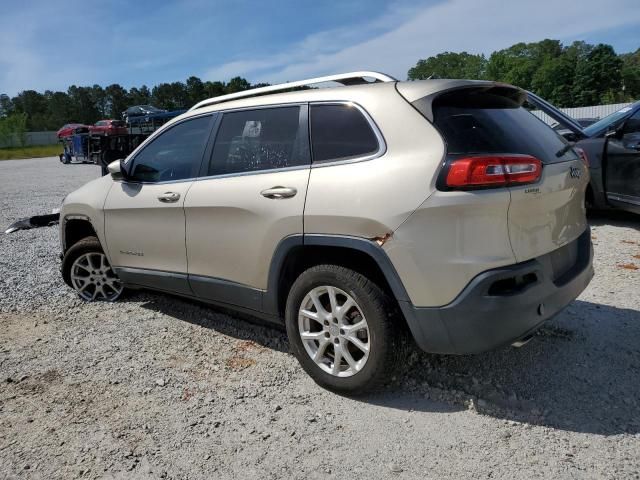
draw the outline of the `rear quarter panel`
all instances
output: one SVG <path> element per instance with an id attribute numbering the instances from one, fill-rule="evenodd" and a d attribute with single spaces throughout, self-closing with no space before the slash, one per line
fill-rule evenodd
<path id="1" fill-rule="evenodd" d="M 378 127 L 386 144 L 386 152 L 378 158 L 359 162 L 316 164 L 312 166 L 305 208 L 304 229 L 307 234 L 318 233 L 355 236 L 369 238 L 385 235 L 398 227 L 434 190 L 433 178 L 444 155 L 444 143 L 434 127 L 394 90 L 387 90 L 384 95 L 361 93 L 350 99 L 366 110 Z"/>

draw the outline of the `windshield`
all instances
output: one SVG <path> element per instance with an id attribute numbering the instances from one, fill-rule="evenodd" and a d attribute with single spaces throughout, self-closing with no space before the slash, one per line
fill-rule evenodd
<path id="1" fill-rule="evenodd" d="M 589 137 L 594 136 L 609 129 L 625 118 L 630 115 L 630 113 L 636 106 L 640 105 L 639 103 L 622 108 L 614 113 L 607 116 L 600 120 L 585 128 L 584 131 Z"/>

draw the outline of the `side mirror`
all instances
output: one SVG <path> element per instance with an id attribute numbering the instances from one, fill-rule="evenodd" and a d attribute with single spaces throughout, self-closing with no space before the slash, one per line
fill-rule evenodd
<path id="1" fill-rule="evenodd" d="M 623 128 L 619 127 L 620 128 L 613 129 L 606 132 L 605 135 L 606 138 L 610 138 L 621 139 L 623 136 Z"/>
<path id="2" fill-rule="evenodd" d="M 120 160 L 116 160 L 112 162 L 107 166 L 107 170 L 114 180 L 122 180 L 126 178 L 126 169 L 124 165 L 124 162 L 121 158 Z"/>

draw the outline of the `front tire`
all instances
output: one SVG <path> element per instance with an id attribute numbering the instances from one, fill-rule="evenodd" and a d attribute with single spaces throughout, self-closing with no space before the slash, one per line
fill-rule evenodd
<path id="1" fill-rule="evenodd" d="M 115 301 L 121 296 L 123 289 L 122 284 L 112 269 L 98 239 L 92 236 L 82 239 L 68 249 L 63 258 L 62 265 L 63 280 L 76 291 L 82 300 L 89 301 Z"/>
<path id="2" fill-rule="evenodd" d="M 395 365 L 398 337 L 396 328 L 399 324 L 391 321 L 393 309 L 389 297 L 374 283 L 361 274 L 349 269 L 333 265 L 320 265 L 311 268 L 302 273 L 291 287 L 286 306 L 285 319 L 287 332 L 292 350 L 303 368 L 320 386 L 339 393 L 357 395 L 374 389 L 386 380 Z"/>

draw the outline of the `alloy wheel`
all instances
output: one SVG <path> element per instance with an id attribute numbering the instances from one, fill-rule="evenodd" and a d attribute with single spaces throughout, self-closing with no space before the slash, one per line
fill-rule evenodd
<path id="1" fill-rule="evenodd" d="M 74 288 L 82 299 L 89 301 L 99 300 L 114 301 L 119 297 L 122 292 L 123 288 L 122 284 L 113 271 L 104 253 L 96 252 L 90 252 L 79 256 L 73 263 L 71 269 L 71 281 Z"/>
<path id="2" fill-rule="evenodd" d="M 325 372 L 338 377 L 347 377 L 357 374 L 365 365 L 370 353 L 370 336 L 368 324 L 362 310 L 351 296 L 344 291 L 334 286 L 320 286 L 309 291 L 302 301 L 298 314 L 298 326 L 299 334 L 305 349 L 310 358 Z"/>

